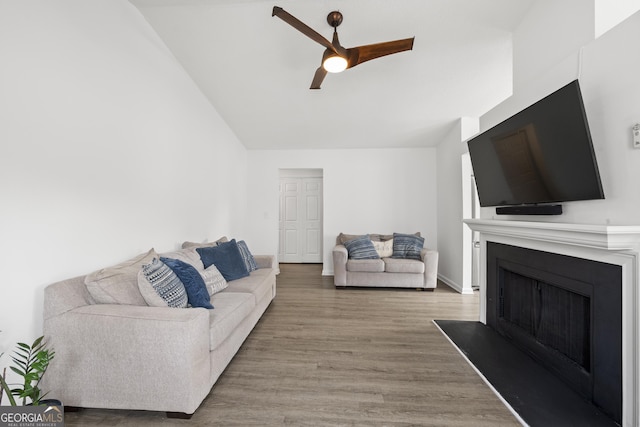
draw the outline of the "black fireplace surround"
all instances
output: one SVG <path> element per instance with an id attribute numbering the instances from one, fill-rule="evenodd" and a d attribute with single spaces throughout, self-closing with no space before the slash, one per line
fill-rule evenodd
<path id="1" fill-rule="evenodd" d="M 487 324 L 564 381 L 576 391 L 599 407 L 615 421 L 621 423 L 622 414 L 622 266 L 487 241 Z"/>

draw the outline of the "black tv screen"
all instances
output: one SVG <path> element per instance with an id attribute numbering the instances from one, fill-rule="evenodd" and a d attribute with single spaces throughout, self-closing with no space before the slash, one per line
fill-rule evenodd
<path id="1" fill-rule="evenodd" d="M 468 145 L 480 203 L 482 207 L 493 206 L 526 205 L 582 200 L 603 199 L 604 195 L 578 80 L 567 85 L 483 133 L 469 140 Z"/>

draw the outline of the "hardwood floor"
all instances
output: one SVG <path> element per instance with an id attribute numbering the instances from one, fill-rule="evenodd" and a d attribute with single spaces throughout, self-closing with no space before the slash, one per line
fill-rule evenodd
<path id="1" fill-rule="evenodd" d="M 164 413 L 89 409 L 65 415 L 66 426 L 257 426 L 283 425 L 304 426 L 502 426 L 520 425 L 515 418 L 435 326 L 432 319 L 476 320 L 478 315 L 478 295 L 461 295 L 440 283 L 435 292 L 395 289 L 334 288 L 331 277 L 321 277 L 321 265 L 281 264 L 276 298 L 191 420 L 166 419 Z"/>

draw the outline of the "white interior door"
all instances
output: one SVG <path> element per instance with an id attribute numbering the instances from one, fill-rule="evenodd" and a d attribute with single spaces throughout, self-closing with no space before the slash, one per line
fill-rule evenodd
<path id="1" fill-rule="evenodd" d="M 322 263 L 322 177 L 313 176 L 309 177 L 281 176 L 280 181 L 279 253 L 279 262 L 294 263 Z"/>

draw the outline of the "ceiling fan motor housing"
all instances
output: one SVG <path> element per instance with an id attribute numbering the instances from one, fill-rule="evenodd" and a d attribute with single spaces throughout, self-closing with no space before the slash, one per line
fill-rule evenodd
<path id="1" fill-rule="evenodd" d="M 327 19 L 328 24 L 334 28 L 338 27 L 342 22 L 343 20 L 343 15 L 338 11 L 333 11 L 328 14 Z"/>

